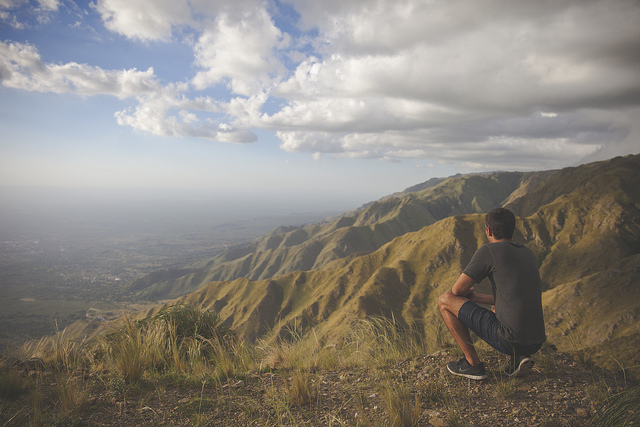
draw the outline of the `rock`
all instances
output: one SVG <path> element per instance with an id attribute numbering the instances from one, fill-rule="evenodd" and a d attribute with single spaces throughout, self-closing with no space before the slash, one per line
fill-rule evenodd
<path id="1" fill-rule="evenodd" d="M 576 413 L 578 417 L 586 419 L 587 418 L 589 418 L 589 411 L 583 408 L 576 408 Z"/>
<path id="2" fill-rule="evenodd" d="M 429 424 L 435 427 L 443 427 L 446 425 L 444 420 L 440 418 L 433 418 L 429 419 Z"/>
<path id="3" fill-rule="evenodd" d="M 36 357 L 31 357 L 19 363 L 18 362 L 18 366 L 28 371 L 35 370 L 41 370 L 46 368 L 46 364 L 42 358 Z"/>

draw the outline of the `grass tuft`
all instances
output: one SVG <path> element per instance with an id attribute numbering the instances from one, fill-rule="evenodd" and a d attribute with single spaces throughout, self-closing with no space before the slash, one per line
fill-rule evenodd
<path id="1" fill-rule="evenodd" d="M 411 392 L 405 385 L 392 382 L 384 382 L 382 388 L 383 390 L 381 396 L 388 418 L 390 424 L 395 427 L 407 427 L 417 425 L 420 414 L 420 406 L 417 397 L 412 396 Z"/>
<path id="2" fill-rule="evenodd" d="M 88 394 L 82 385 L 69 376 L 61 377 L 56 381 L 56 393 L 61 414 L 64 417 L 82 412 L 88 405 Z"/>
<path id="3" fill-rule="evenodd" d="M 311 384 L 311 376 L 309 372 L 297 370 L 293 375 L 288 388 L 289 394 L 289 401 L 292 406 L 304 406 L 310 404 L 315 398 L 315 394 Z"/>
<path id="4" fill-rule="evenodd" d="M 640 386 L 635 385 L 609 398 L 593 417 L 588 425 L 593 426 L 604 427 L 623 426 L 635 426 L 640 425 Z"/>

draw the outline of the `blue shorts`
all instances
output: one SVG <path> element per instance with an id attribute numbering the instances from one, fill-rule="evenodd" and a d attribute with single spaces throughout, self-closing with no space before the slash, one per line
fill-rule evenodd
<path id="1" fill-rule="evenodd" d="M 461 307 L 458 314 L 458 319 L 479 337 L 495 349 L 507 355 L 524 355 L 528 356 L 540 350 L 541 344 L 527 345 L 523 345 L 512 343 L 501 337 L 498 333 L 499 322 L 495 313 L 480 306 L 471 301 L 467 301 Z"/>

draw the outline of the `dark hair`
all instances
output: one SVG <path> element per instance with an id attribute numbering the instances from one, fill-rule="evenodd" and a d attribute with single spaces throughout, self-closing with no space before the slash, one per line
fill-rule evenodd
<path id="1" fill-rule="evenodd" d="M 514 214 L 510 210 L 503 208 L 496 208 L 486 214 L 485 221 L 486 226 L 490 228 L 493 234 L 496 239 L 512 239 L 515 228 L 516 222 Z"/>

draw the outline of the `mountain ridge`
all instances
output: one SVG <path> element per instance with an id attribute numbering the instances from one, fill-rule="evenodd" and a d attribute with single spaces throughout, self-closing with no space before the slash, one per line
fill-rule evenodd
<path id="1" fill-rule="evenodd" d="M 638 266 L 640 247 L 640 156 L 627 156 L 538 176 L 528 175 L 529 194 L 533 194 L 534 200 L 528 200 L 526 194 L 511 199 L 506 206 L 517 212 L 532 213 L 524 218 L 520 216 L 514 240 L 527 244 L 538 257 L 545 291 L 543 296 L 549 339 L 564 350 L 588 351 L 604 363 L 617 350 L 603 345 L 626 337 L 625 347 L 640 343 L 640 335 L 636 321 L 640 312 Z M 286 337 L 294 328 L 304 333 L 313 329 L 320 335 L 339 337 L 341 326 L 362 318 L 379 315 L 393 317 L 400 323 L 423 329 L 425 334 L 441 340 L 442 325 L 435 306 L 438 295 L 448 289 L 478 247 L 484 243 L 484 214 L 474 213 L 449 216 L 415 231 L 405 233 L 384 244 L 377 250 L 332 260 L 320 268 L 309 271 L 296 271 L 270 278 L 255 281 L 245 278 L 211 283 L 176 300 L 218 311 L 231 327 L 250 340 Z M 638 363 L 638 356 L 621 347 L 626 363 Z M 460 201 L 460 206 L 474 204 L 473 197 Z M 576 299 L 570 310 L 562 307 Z M 635 298 L 621 298 L 621 293 Z M 611 283 L 611 277 L 616 277 L 617 283 Z M 555 186 L 550 180 L 559 180 Z"/>
<path id="2" fill-rule="evenodd" d="M 357 253 L 374 251 L 401 234 L 418 230 L 448 216 L 485 212 L 518 194 L 520 187 L 535 182 L 538 175 L 551 175 L 554 171 L 539 173 L 505 172 L 498 173 L 459 175 L 445 179 L 433 179 L 396 194 L 381 199 L 338 217 L 321 222 L 299 227 L 279 227 L 247 244 L 233 247 L 221 254 L 185 268 L 181 273 L 167 270 L 165 275 L 155 273 L 137 280 L 130 284 L 128 291 L 138 297 L 146 299 L 158 299 L 173 298 L 197 289 L 212 281 L 223 281 L 243 277 L 253 280 L 261 280 L 299 270 L 307 271 L 317 269 L 334 260 Z"/>

